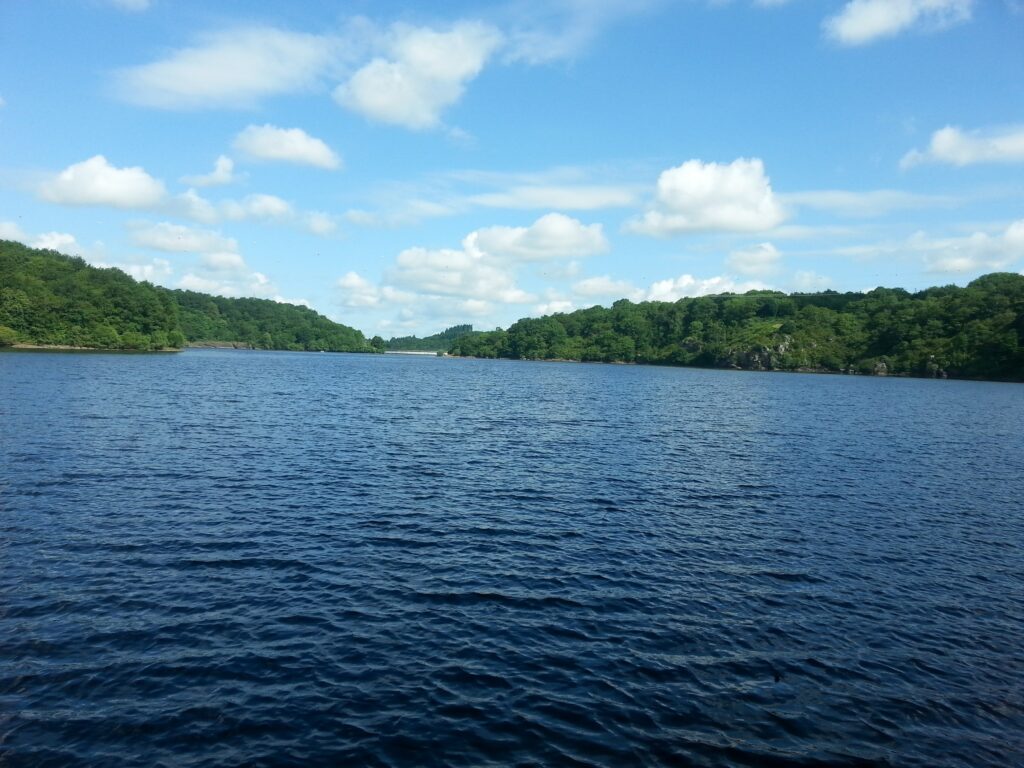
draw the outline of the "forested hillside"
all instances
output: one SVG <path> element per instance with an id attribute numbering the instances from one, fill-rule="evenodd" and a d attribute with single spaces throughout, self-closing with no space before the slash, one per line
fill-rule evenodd
<path id="1" fill-rule="evenodd" d="M 178 307 L 171 293 L 146 283 L 139 283 L 118 269 L 101 269 L 87 265 L 83 260 L 48 251 L 32 249 L 16 242 L 0 240 L 0 345 L 19 343 L 141 350 L 183 346 L 187 340 L 180 327 Z"/>
<path id="2" fill-rule="evenodd" d="M 390 350 L 413 351 L 448 351 L 454 342 L 464 336 L 474 334 L 472 325 L 465 324 L 450 327 L 439 333 L 421 338 L 415 336 L 401 337 L 393 337 L 386 344 L 386 348 Z"/>
<path id="3" fill-rule="evenodd" d="M 254 298 L 228 298 L 181 290 L 169 291 L 178 305 L 182 331 L 188 341 L 229 341 L 242 342 L 259 349 L 348 351 L 372 351 L 361 331 L 334 322 L 307 307 Z"/>
<path id="4" fill-rule="evenodd" d="M 617 301 L 610 309 L 598 306 L 570 313 L 520 320 L 507 329 L 462 338 L 452 345 L 451 354 L 489 357 L 625 362 L 773 370 L 799 370 L 1024 380 L 1024 276 L 1007 272 L 982 276 L 964 288 L 954 286 L 936 287 L 912 294 L 904 290 L 879 288 L 868 293 L 785 294 L 766 292 L 683 299 L 673 303 Z"/>
<path id="5" fill-rule="evenodd" d="M 182 347 L 192 341 L 234 342 L 262 349 L 349 351 L 374 351 L 361 332 L 332 321 L 310 309 L 263 299 L 227 298 L 186 291 L 167 289 L 136 281 L 118 269 L 93 267 L 83 260 L 52 251 L 32 249 L 16 242 L 0 240 L 0 346 L 18 343 L 112 349 L 146 350 Z"/>

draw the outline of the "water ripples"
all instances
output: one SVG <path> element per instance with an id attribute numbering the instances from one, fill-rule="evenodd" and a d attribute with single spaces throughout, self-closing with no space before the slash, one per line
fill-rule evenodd
<path id="1" fill-rule="evenodd" d="M 3 354 L 0 362 L 0 764 L 7 765 L 782 765 L 1007 765 L 1024 762 L 1024 563 L 1024 387 L 1008 385 L 734 373 L 632 367 L 210 351 L 170 356 Z"/>

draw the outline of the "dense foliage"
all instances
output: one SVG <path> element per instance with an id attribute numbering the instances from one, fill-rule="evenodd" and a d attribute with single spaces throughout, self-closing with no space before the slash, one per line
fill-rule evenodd
<path id="1" fill-rule="evenodd" d="M 372 351 L 361 331 L 334 322 L 307 307 L 254 298 L 228 298 L 181 290 L 169 291 L 178 305 L 182 330 L 189 341 L 228 341 L 241 342 L 260 349 L 323 351 Z"/>
<path id="2" fill-rule="evenodd" d="M 336 323 L 310 309 L 263 299 L 232 299 L 179 290 L 174 291 L 135 281 L 117 268 L 100 269 L 87 264 L 84 260 L 50 251 L 32 249 L 15 242 L 0 240 L 0 346 L 18 343 L 133 350 L 179 348 L 192 341 L 236 342 L 257 348 L 274 349 L 346 351 L 372 351 L 371 345 L 359 331 Z"/>
<path id="3" fill-rule="evenodd" d="M 451 326 L 440 333 L 421 338 L 415 336 L 401 337 L 393 337 L 386 344 L 386 348 L 390 350 L 411 351 L 436 351 L 441 352 L 449 350 L 454 343 L 462 337 L 476 333 L 470 324 Z"/>
<path id="4" fill-rule="evenodd" d="M 1007 272 L 982 276 L 964 288 L 950 286 L 933 288 L 912 294 L 902 289 L 876 289 L 868 293 L 785 294 L 765 292 L 683 299 L 673 303 L 617 301 L 610 309 L 598 306 L 570 313 L 520 320 L 507 329 L 461 338 L 450 347 L 451 354 L 489 357 L 625 362 L 775 370 L 800 370 L 1024 380 L 1024 276 Z"/>
<path id="5" fill-rule="evenodd" d="M 82 259 L 65 256 L 52 251 L 35 250 L 15 242 L 0 240 L 0 346 L 21 342 L 37 344 L 122 349 L 155 349 L 183 346 L 186 340 L 181 330 L 177 303 L 168 292 L 146 283 L 138 283 L 122 271 L 113 268 L 101 269 L 87 265 Z"/>

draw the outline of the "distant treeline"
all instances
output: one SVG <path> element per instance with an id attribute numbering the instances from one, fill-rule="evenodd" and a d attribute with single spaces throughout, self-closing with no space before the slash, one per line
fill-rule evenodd
<path id="1" fill-rule="evenodd" d="M 51 251 L 33 249 L 16 242 L 0 240 L 0 347 L 18 343 L 112 349 L 141 350 L 180 348 L 189 342 L 210 341 L 234 342 L 262 349 L 347 351 L 375 351 L 360 331 L 332 321 L 310 309 L 263 299 L 227 298 L 188 291 L 167 289 L 136 281 L 116 268 L 94 268 L 81 259 Z"/>
<path id="2" fill-rule="evenodd" d="M 939 377 L 943 376 L 1024 381 L 1024 275 L 997 272 L 977 279 L 964 288 L 949 286 L 932 288 L 913 294 L 901 289 L 876 289 L 867 293 L 790 294 L 763 292 L 681 299 L 675 303 L 618 301 L 610 308 L 598 306 L 566 314 L 519 320 L 507 329 L 457 339 L 449 351 L 456 355 L 526 359 L 557 359 L 774 370 L 802 370 Z"/>
<path id="3" fill-rule="evenodd" d="M 441 352 L 448 351 L 455 341 L 465 336 L 474 334 L 472 325 L 465 324 L 450 327 L 439 333 L 421 338 L 415 336 L 399 337 L 393 337 L 386 344 L 386 348 L 390 350 L 413 351 L 436 351 Z"/>

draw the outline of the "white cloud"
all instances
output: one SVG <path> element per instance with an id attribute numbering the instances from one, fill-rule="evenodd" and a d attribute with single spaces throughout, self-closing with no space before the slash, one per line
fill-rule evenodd
<path id="1" fill-rule="evenodd" d="M 375 285 L 355 272 L 350 271 L 337 280 L 336 284 L 341 293 L 343 306 L 352 307 L 375 307 L 381 302 L 381 292 Z"/>
<path id="2" fill-rule="evenodd" d="M 627 229 L 641 234 L 664 236 L 696 231 L 755 231 L 771 229 L 784 221 L 787 215 L 773 193 L 761 159 L 740 159 L 729 164 L 705 163 L 699 160 L 691 160 L 661 173 L 657 185 L 657 207 L 628 223 Z"/>
<path id="3" fill-rule="evenodd" d="M 194 189 L 190 189 L 185 192 L 175 196 L 165 204 L 166 213 L 190 219 L 208 224 L 213 224 L 220 220 L 220 213 L 212 203 L 201 196 Z"/>
<path id="4" fill-rule="evenodd" d="M 321 236 L 326 236 L 333 233 L 337 230 L 337 222 L 333 216 L 322 212 L 312 211 L 303 215 L 303 225 L 310 233 Z"/>
<path id="5" fill-rule="evenodd" d="M 114 167 L 100 154 L 70 166 L 42 185 L 39 192 L 45 200 L 64 205 L 103 205 L 129 209 L 134 208 L 150 208 L 158 205 L 164 200 L 166 193 L 162 182 L 152 177 L 142 168 L 137 166 L 121 168 Z"/>
<path id="6" fill-rule="evenodd" d="M 498 259 L 512 261 L 540 261 L 587 256 L 607 251 L 609 246 L 600 224 L 585 225 L 577 220 L 559 213 L 550 213 L 540 218 L 528 227 L 516 227 L 498 226 L 481 229 L 469 234 L 464 243 L 467 251 L 479 250 Z"/>
<path id="7" fill-rule="evenodd" d="M 676 301 L 681 298 L 720 294 L 725 293 L 743 293 L 750 290 L 765 289 L 765 284 L 756 281 L 738 282 L 728 276 L 719 276 L 703 279 L 696 278 L 688 273 L 675 278 L 671 278 L 653 283 L 647 291 L 646 299 L 653 301 Z"/>
<path id="8" fill-rule="evenodd" d="M 478 206 L 499 208 L 530 209 L 591 210 L 610 208 L 626 207 L 635 204 L 637 197 L 635 189 L 625 187 L 590 185 L 566 186 L 538 186 L 517 186 L 501 192 L 485 193 L 469 196 L 467 201 Z"/>
<path id="9" fill-rule="evenodd" d="M 387 38 L 387 56 L 374 58 L 334 91 L 338 103 L 373 120 L 414 129 L 430 128 L 439 124 L 441 112 L 461 99 L 467 83 L 478 75 L 491 55 L 502 42 L 502 36 L 494 27 L 477 22 L 459 22 L 447 31 L 439 32 L 427 27 L 416 28 L 403 24 L 395 24 Z"/>
<path id="10" fill-rule="evenodd" d="M 1024 258 L 1024 218 L 1012 223 L 1001 233 L 994 235 L 978 231 L 966 237 L 933 240 L 920 232 L 911 237 L 908 243 L 909 248 L 923 255 L 929 271 L 941 273 L 963 273 L 1003 269 Z"/>
<path id="11" fill-rule="evenodd" d="M 166 222 L 154 224 L 135 225 L 131 234 L 132 242 L 137 246 L 172 252 L 202 253 L 219 251 L 226 252 L 237 251 L 237 242 L 232 238 L 225 237 L 218 232 L 187 227 Z"/>
<path id="12" fill-rule="evenodd" d="M 230 200 L 221 203 L 221 212 L 227 218 L 233 220 L 240 220 L 251 219 L 263 221 L 279 221 L 288 220 L 294 217 L 295 211 L 290 203 L 277 196 L 266 194 L 252 194 L 239 201 Z"/>
<path id="13" fill-rule="evenodd" d="M 826 35 L 841 44 L 851 46 L 866 44 L 882 38 L 891 37 L 914 27 L 933 29 L 943 28 L 970 20 L 974 0 L 850 0 L 839 13 L 825 20 L 823 25 Z"/>
<path id="14" fill-rule="evenodd" d="M 53 231 L 32 236 L 25 232 L 17 223 L 8 221 L 0 221 L 0 240 L 10 240 L 20 242 L 32 248 L 51 250 L 74 256 L 85 256 L 83 249 L 73 234 Z"/>
<path id="15" fill-rule="evenodd" d="M 151 0 L 108 0 L 111 5 L 123 10 L 133 12 L 141 12 L 149 9 L 151 5 Z"/>
<path id="16" fill-rule="evenodd" d="M 230 251 L 214 251 L 216 252 L 206 253 L 202 255 L 200 260 L 203 267 L 208 270 L 214 272 L 245 272 L 248 268 L 243 257 L 236 252 Z"/>
<path id="17" fill-rule="evenodd" d="M 813 271 L 796 271 L 791 282 L 792 290 L 807 293 L 819 292 L 827 289 L 832 286 L 833 282 L 830 278 L 819 274 Z"/>
<path id="18" fill-rule="evenodd" d="M 959 273 L 978 272 L 1004 269 L 1024 258 L 1024 219 L 1012 222 L 1002 230 L 977 231 L 965 236 L 945 237 L 933 237 L 920 230 L 907 239 L 837 249 L 832 253 L 864 260 L 873 259 L 900 259 L 910 256 L 919 258 L 930 272 L 943 273 Z"/>
<path id="19" fill-rule="evenodd" d="M 185 176 L 180 179 L 183 183 L 199 187 L 220 186 L 227 185 L 233 183 L 236 179 L 234 175 L 234 164 L 231 158 L 221 154 L 216 160 L 212 171 L 208 174 L 192 176 Z"/>
<path id="20" fill-rule="evenodd" d="M 111 267 L 119 269 L 139 281 L 145 281 L 154 283 L 166 280 L 173 275 L 173 269 L 171 264 L 167 259 L 155 258 L 147 262 L 136 261 L 112 263 L 92 262 L 95 266 L 107 268 Z"/>
<path id="21" fill-rule="evenodd" d="M 248 296 L 262 298 L 271 298 L 278 294 L 277 288 L 264 274 L 257 272 L 250 273 L 244 277 L 236 280 L 207 278 L 191 272 L 184 275 L 178 283 L 179 288 L 229 297 Z"/>
<path id="22" fill-rule="evenodd" d="M 75 237 L 68 233 L 53 232 L 43 233 L 32 239 L 29 245 L 34 248 L 44 249 L 57 251 L 69 255 L 81 256 L 82 250 Z"/>
<path id="23" fill-rule="evenodd" d="M 196 46 L 180 49 L 164 59 L 119 71 L 114 78 L 115 91 L 125 100 L 144 106 L 168 109 L 228 108 L 247 108 L 255 106 L 263 97 L 304 90 L 312 87 L 336 56 L 336 42 L 326 37 L 285 31 L 267 27 L 251 27 L 224 31 L 206 36 Z"/>
<path id="24" fill-rule="evenodd" d="M 514 5 L 520 10 L 519 19 L 512 22 L 507 57 L 511 61 L 523 61 L 529 64 L 541 64 L 562 59 L 570 59 L 579 55 L 606 29 L 632 16 L 640 14 L 660 4 L 660 0 L 520 0 Z"/>
<path id="25" fill-rule="evenodd" d="M 781 255 L 775 246 L 766 241 L 751 248 L 733 251 L 729 256 L 726 262 L 727 267 L 732 271 L 746 276 L 757 277 L 768 277 L 778 272 L 780 265 Z"/>
<path id="26" fill-rule="evenodd" d="M 0 221 L 0 239 L 16 241 L 24 243 L 28 237 L 17 223 L 8 221 Z"/>
<path id="27" fill-rule="evenodd" d="M 6 106 L 6 102 L 2 96 L 0 96 L 0 109 L 1 109 Z"/>
<path id="28" fill-rule="evenodd" d="M 431 250 L 417 247 L 404 250 L 397 257 L 395 267 L 388 273 L 389 282 L 397 287 L 420 293 L 443 296 L 452 296 L 505 303 L 527 303 L 535 298 L 516 286 L 514 275 L 511 270 L 490 263 L 482 254 L 465 250 L 443 249 Z"/>
<path id="29" fill-rule="evenodd" d="M 907 153 L 901 160 L 901 168 L 907 168 L 924 163 L 943 163 L 958 166 L 965 166 L 979 163 L 1024 162 L 1024 126 L 1015 126 L 997 131 L 982 132 L 978 131 L 966 132 L 957 127 L 947 126 L 932 134 L 929 147 L 925 151 L 913 150 Z"/>
<path id="30" fill-rule="evenodd" d="M 587 278 L 576 283 L 572 287 L 573 293 L 587 298 L 602 297 L 627 298 L 638 301 L 643 299 L 645 293 L 638 289 L 630 282 L 621 280 L 616 280 L 607 275 Z"/>
<path id="31" fill-rule="evenodd" d="M 268 124 L 260 126 L 250 124 L 234 139 L 234 147 L 252 157 L 261 159 L 287 162 L 334 170 L 341 167 L 341 159 L 323 140 L 311 136 L 299 128 L 284 129 Z"/>
<path id="32" fill-rule="evenodd" d="M 547 315 L 559 313 L 567 313 L 572 311 L 576 308 L 572 300 L 566 299 L 552 299 L 552 300 L 536 305 L 533 312 L 538 315 Z"/>
<path id="33" fill-rule="evenodd" d="M 785 203 L 829 212 L 842 216 L 863 218 L 883 216 L 896 211 L 951 206 L 957 202 L 956 198 L 946 196 L 918 194 L 895 190 L 882 189 L 859 192 L 840 190 L 817 190 L 781 195 L 780 197 Z"/>

